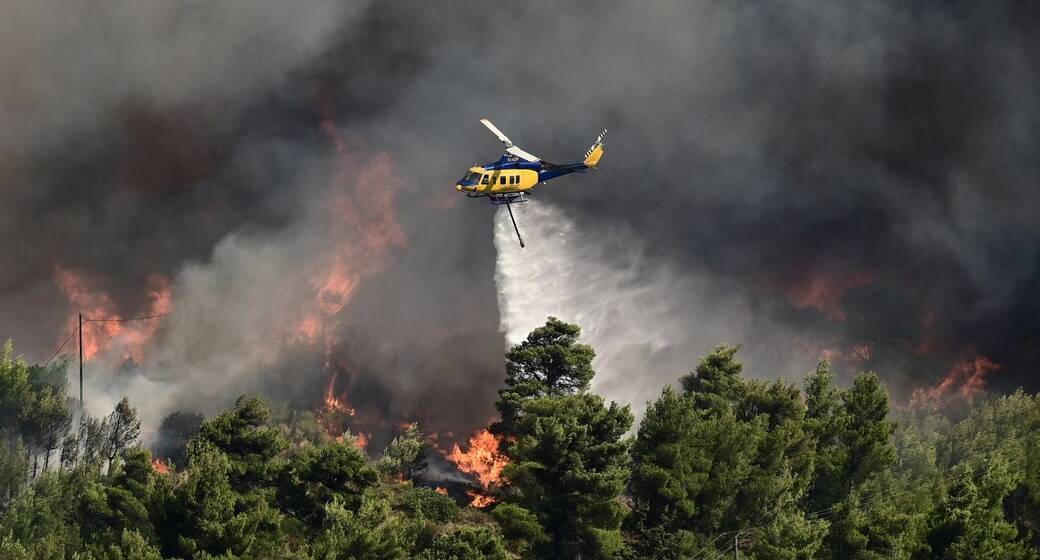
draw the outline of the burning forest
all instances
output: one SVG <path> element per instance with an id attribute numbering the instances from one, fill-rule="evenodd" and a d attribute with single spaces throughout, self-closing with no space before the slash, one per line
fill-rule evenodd
<path id="1" fill-rule="evenodd" d="M 117 3 L 56 7 L 17 0 L 0 6 L 0 338 L 0 514 L 0 558 L 698 558 L 731 551 L 765 559 L 796 551 L 813 558 L 1036 558 L 1040 543 L 1037 393 L 1040 389 L 1040 195 L 1038 75 L 1040 10 L 1028 3 L 803 2 L 774 5 L 669 0 L 646 6 L 610 0 L 591 12 L 586 7 L 530 2 L 504 16 L 492 5 L 315 0 L 287 11 L 281 3 Z M 478 123 L 487 117 L 551 162 L 577 161 L 596 132 L 609 127 L 611 144 L 585 175 L 535 181 L 530 202 L 497 209 L 452 189 L 470 162 L 497 161 L 502 148 Z"/>
<path id="2" fill-rule="evenodd" d="M 753 14 L 727 14 L 717 34 L 664 33 L 644 46 L 653 58 L 684 67 L 726 60 L 742 71 L 671 84 L 676 96 L 698 99 L 687 128 L 647 92 L 631 92 L 625 82 L 603 75 L 587 119 L 628 128 L 616 160 L 590 189 L 559 188 L 518 213 L 538 242 L 521 255 L 500 243 L 488 213 L 455 203 L 449 188 L 459 156 L 489 149 L 463 123 L 476 122 L 454 89 L 467 40 L 429 27 L 430 17 L 403 17 L 391 7 L 320 5 L 305 21 L 287 25 L 267 7 L 254 8 L 253 28 L 215 6 L 201 28 L 172 26 L 170 49 L 200 61 L 217 55 L 190 37 L 211 36 L 221 48 L 212 68 L 177 67 L 176 80 L 133 57 L 157 49 L 140 34 L 114 53 L 82 36 L 80 50 L 132 69 L 115 82 L 90 82 L 82 109 L 48 98 L 55 73 L 12 70 L 11 75 L 32 77 L 4 90 L 3 106 L 20 108 L 2 140 L 0 179 L 12 186 L 1 223 L 12 265 L 0 273 L 0 337 L 13 339 L 34 361 L 45 362 L 85 317 L 84 347 L 91 413 L 101 414 L 126 394 L 142 402 L 149 436 L 167 413 L 183 408 L 211 414 L 247 391 L 279 396 L 298 410 L 321 411 L 330 379 L 354 410 L 357 435 L 385 441 L 399 423 L 417 421 L 438 433 L 474 434 L 487 423 L 501 376 L 499 352 L 550 315 L 598 319 L 587 333 L 601 350 L 599 390 L 638 409 L 700 354 L 722 341 L 741 341 L 749 365 L 770 364 L 769 374 L 796 378 L 825 356 L 845 381 L 863 369 L 879 371 L 902 403 L 927 393 L 969 395 L 962 382 L 1003 392 L 1036 386 L 1036 237 L 1031 191 L 1008 174 L 1028 171 L 1028 159 L 1007 166 L 1002 154 L 1019 153 L 984 134 L 985 122 L 1009 129 L 1019 113 L 996 110 L 1010 74 L 962 52 L 936 66 L 929 43 L 881 24 L 908 15 L 889 5 L 849 32 L 877 31 L 880 51 L 846 52 L 855 64 L 832 69 L 827 41 L 777 49 L 788 65 L 749 66 L 778 31 L 763 27 L 752 45 L 722 38 L 762 24 Z M 545 122 L 524 122 L 531 101 L 492 84 L 476 98 L 503 104 L 501 124 L 553 153 L 564 153 L 572 138 L 554 139 L 548 130 L 580 129 L 569 116 L 546 113 Z M 929 15 L 980 35 L 1007 36 L 964 11 Z M 813 78 L 796 101 L 760 83 L 786 83 L 784 69 Z M 663 28 L 694 18 L 700 8 L 669 3 L 654 20 Z M 629 56 L 580 27 L 571 30 L 605 61 Z M 65 59 L 38 32 L 31 56 L 64 69 Z M 975 354 L 998 365 L 950 381 L 949 373 Z M 170 14 L 141 8 L 120 22 L 133 26 L 164 20 Z M 576 100 L 574 85 L 541 77 L 546 94 Z M 419 55 L 388 39 L 394 36 L 423 37 L 430 46 Z M 673 82 L 676 74 L 646 66 L 637 83 Z M 263 71 L 248 62 L 274 44 L 285 46 Z M 626 21 L 621 8 L 594 16 L 609 30 Z M 859 126 L 856 116 L 875 113 L 869 122 L 910 122 L 898 129 Z M 514 61 L 511 52 L 482 48 L 492 66 Z M 530 60 L 546 60 L 579 49 L 543 47 Z M 658 193 L 636 191 L 648 173 L 667 188 Z M 666 35 L 690 36 L 691 44 L 675 49 Z M 47 25 L 55 14 L 43 13 L 23 26 Z M 654 164 L 641 164 L 640 150 L 660 155 Z M 995 188 L 984 204 L 967 195 Z M 906 54 L 898 63 L 885 57 L 887 47 Z M 954 67 L 992 78 L 966 80 Z M 677 175 L 690 153 L 694 172 Z M 380 42 L 363 30 L 385 26 Z M 55 137 L 90 150 L 65 150 Z M 819 106 L 847 108 L 818 117 Z M 635 120 L 631 106 L 653 108 Z M 793 7 L 784 25 L 803 19 Z M 749 101 L 745 91 L 769 92 Z M 918 140 L 950 137 L 949 144 Z"/>
<path id="3" fill-rule="evenodd" d="M 501 417 L 460 444 L 449 434 L 424 433 L 417 422 L 388 427 L 384 419 L 354 407 L 348 365 L 336 366 L 315 414 L 274 406 L 261 397 L 241 396 L 233 406 L 208 419 L 186 415 L 167 417 L 160 431 L 166 441 L 159 456 L 139 446 L 141 422 L 136 409 L 124 398 L 107 417 L 74 416 L 75 408 L 65 408 L 61 367 L 40 368 L 15 357 L 9 344 L 0 355 L 0 396 L 38 405 L 4 422 L 25 432 L 25 454 L 0 456 L 6 468 L 24 470 L 26 479 L 8 483 L 0 524 L 16 538 L 0 544 L 8 551 L 42 550 L 29 540 L 40 533 L 57 546 L 149 551 L 156 558 L 245 551 L 239 557 L 263 557 L 276 550 L 318 559 L 328 552 L 379 559 L 386 549 L 401 557 L 439 557 L 468 551 L 482 559 L 571 557 L 603 554 L 612 557 L 707 550 L 725 552 L 718 535 L 748 533 L 737 545 L 752 557 L 766 557 L 779 547 L 838 559 L 846 548 L 902 554 L 909 545 L 934 553 L 955 547 L 998 547 L 1025 558 L 1035 555 L 1033 502 L 1026 491 L 1036 480 L 1034 440 L 1040 435 L 1040 396 L 1020 392 L 1001 398 L 984 397 L 984 378 L 1000 367 L 979 354 L 956 365 L 939 387 L 917 393 L 909 407 L 894 406 L 880 376 L 861 372 L 849 386 L 840 386 L 826 359 L 804 378 L 802 389 L 780 380 L 767 384 L 744 371 L 736 346 L 721 345 L 702 358 L 692 372 L 679 379 L 679 390 L 666 386 L 637 425 L 629 406 L 606 401 L 592 390 L 594 349 L 581 342 L 581 328 L 552 317 L 505 353 L 506 377 L 496 405 Z M 859 490 L 884 488 L 858 506 L 873 515 L 909 498 L 898 524 L 843 509 Z M 120 539 L 80 528 L 108 523 L 106 512 L 148 512 L 124 526 Z M 79 523 L 70 517 L 60 531 L 21 522 L 35 507 L 54 508 L 49 514 L 69 517 L 87 511 Z M 948 528 L 964 515 L 995 534 L 980 543 L 973 534 Z M 848 540 L 840 529 L 846 522 L 878 535 L 879 541 Z M 69 506 L 39 504 L 55 484 L 70 492 Z M 267 519 L 247 535 L 224 532 L 251 519 Z M 970 408 L 949 414 L 942 403 L 958 394 Z M 972 489 L 1000 482 L 996 503 Z M 769 522 L 786 529 L 775 534 L 746 528 Z M 610 535 L 616 548 L 604 553 L 600 538 Z M 217 521 L 206 512 L 224 509 Z M 808 526 L 809 534 L 789 530 Z"/>

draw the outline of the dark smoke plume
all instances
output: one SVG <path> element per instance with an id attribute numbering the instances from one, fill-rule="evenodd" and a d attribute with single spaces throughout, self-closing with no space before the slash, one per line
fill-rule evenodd
<path id="1" fill-rule="evenodd" d="M 550 313 L 583 324 L 600 351 L 598 390 L 638 405 L 693 366 L 696 357 L 718 342 L 742 342 L 753 374 L 799 376 L 822 353 L 836 357 L 846 370 L 876 368 L 900 395 L 936 384 L 958 361 L 979 353 L 1002 365 L 986 379 L 993 389 L 1039 388 L 1034 371 L 1040 363 L 1040 226 L 1036 185 L 1040 123 L 1037 70 L 1040 10 L 1031 3 L 800 2 L 530 2 L 511 6 L 317 2 L 290 8 L 276 2 L 186 4 L 101 2 L 88 9 L 14 2 L 0 8 L 0 250 L 0 332 L 30 358 L 43 361 L 63 338 L 78 307 L 56 279 L 56 270 L 75 271 L 93 294 L 108 294 L 110 312 L 128 318 L 151 310 L 150 280 L 167 278 L 174 315 L 162 320 L 133 365 L 114 347 L 91 362 L 88 408 L 99 413 L 128 391 L 153 423 L 177 407 L 212 412 L 246 391 L 260 391 L 309 409 L 319 406 L 331 370 L 353 406 L 392 424 L 414 419 L 436 432 L 466 432 L 491 420 L 504 345 Z M 540 186 L 532 206 L 518 209 L 530 243 L 521 253 L 483 203 L 454 198 L 451 184 L 473 161 L 497 158 L 498 144 L 475 121 L 489 116 L 522 147 L 553 161 L 577 159 L 602 127 L 611 129 L 601 171 Z M 340 260 L 353 275 L 349 292 L 318 293 Z M 323 336 L 294 338 L 302 325 Z"/>

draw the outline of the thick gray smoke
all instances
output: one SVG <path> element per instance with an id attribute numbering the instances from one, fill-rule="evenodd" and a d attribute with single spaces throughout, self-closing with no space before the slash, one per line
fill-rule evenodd
<path id="1" fill-rule="evenodd" d="M 594 390 L 611 399 L 639 405 L 657 396 L 668 376 L 683 371 L 720 341 L 745 339 L 741 326 L 749 320 L 751 311 L 739 295 L 732 295 L 710 277 L 647 259 L 648 252 L 639 237 L 626 229 L 596 233 L 580 230 L 566 212 L 536 200 L 516 210 L 518 223 L 529 237 L 527 249 L 519 252 L 513 226 L 504 208 L 499 210 L 495 227 L 495 241 L 498 252 L 496 283 L 498 289 L 502 323 L 509 343 L 517 344 L 552 315 L 584 326 L 583 339 L 597 350 Z"/>
<path id="2" fill-rule="evenodd" d="M 997 390 L 1024 385 L 1036 388 L 1038 280 L 1037 159 L 1032 156 L 1040 128 L 1037 73 L 1027 62 L 1037 54 L 1037 8 L 1019 3 L 911 6 L 899 3 L 799 2 L 781 4 L 686 2 L 655 6 L 615 5 L 575 20 L 550 18 L 523 48 L 523 55 L 481 61 L 530 81 L 515 94 L 540 93 L 516 103 L 525 119 L 497 123 L 522 145 L 550 159 L 578 151 L 574 130 L 606 126 L 612 130 L 601 174 L 546 186 L 541 194 L 580 236 L 573 236 L 554 284 L 590 288 L 622 281 L 655 294 L 577 290 L 575 316 L 598 314 L 603 307 L 634 310 L 622 334 L 600 342 L 613 350 L 644 338 L 658 345 L 645 367 L 616 373 L 635 384 L 661 385 L 687 370 L 707 343 L 744 341 L 752 374 L 798 376 L 820 354 L 839 357 L 844 372 L 871 367 L 886 375 L 899 395 L 936 382 L 956 361 L 981 353 L 1005 366 L 987 380 Z M 689 283 L 699 280 L 706 305 L 686 303 Z M 686 367 L 653 365 L 654 359 L 685 354 Z M 531 305 L 533 293 L 505 307 Z M 663 325 L 682 334 L 653 335 Z M 529 231 L 528 243 L 535 248 L 538 235 Z"/>
<path id="3" fill-rule="evenodd" d="M 245 391 L 259 391 L 310 409 L 320 404 L 330 372 L 359 414 L 393 423 L 416 419 L 435 432 L 464 432 L 491 420 L 505 344 L 551 314 L 581 323 L 600 353 L 598 390 L 638 406 L 691 367 L 716 342 L 743 342 L 751 373 L 798 376 L 822 353 L 837 357 L 844 372 L 874 367 L 901 393 L 937 382 L 958 360 L 981 353 L 1004 366 L 987 380 L 997 390 L 1038 383 L 1032 373 L 1040 361 L 1040 266 L 1036 146 L 1040 137 L 1037 59 L 1040 11 L 1030 3 L 760 2 L 530 2 L 508 6 L 317 2 L 288 6 L 274 2 L 104 2 L 81 8 L 14 1 L 0 6 L 0 250 L 0 333 L 31 359 L 45 360 L 83 306 L 57 278 L 73 270 L 93 294 L 108 294 L 107 312 L 130 318 L 154 308 L 149 279 L 167 278 L 174 315 L 163 319 L 133 365 L 123 365 L 124 350 L 113 345 L 89 364 L 88 406 L 97 413 L 125 391 L 154 419 L 178 407 L 211 412 Z M 452 183 L 473 161 L 497 159 L 498 144 L 478 123 L 489 116 L 522 147 L 553 161 L 576 160 L 603 126 L 611 130 L 601 171 L 561 179 L 535 190 L 536 203 L 517 209 L 530 246 L 521 251 L 487 205 L 453 196 Z M 349 281 L 346 292 L 327 289 L 337 278 Z"/>

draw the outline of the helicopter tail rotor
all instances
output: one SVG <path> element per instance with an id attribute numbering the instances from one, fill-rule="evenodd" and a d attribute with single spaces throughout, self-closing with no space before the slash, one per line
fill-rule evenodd
<path id="1" fill-rule="evenodd" d="M 607 133 L 607 129 L 604 129 L 587 151 L 584 159 L 582 163 L 589 168 L 595 168 L 602 156 L 604 151 L 603 146 L 603 141 Z"/>

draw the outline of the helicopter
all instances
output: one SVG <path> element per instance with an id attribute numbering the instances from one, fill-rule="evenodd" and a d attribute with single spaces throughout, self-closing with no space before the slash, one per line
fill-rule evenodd
<path id="1" fill-rule="evenodd" d="M 563 164 L 555 164 L 544 160 L 518 147 L 486 118 L 479 121 L 492 132 L 506 147 L 505 153 L 498 161 L 470 167 L 467 173 L 456 183 L 456 190 L 467 194 L 469 198 L 487 197 L 492 205 L 506 205 L 521 247 L 525 247 L 510 204 L 527 202 L 527 192 L 536 186 L 558 177 L 575 172 L 582 172 L 589 169 L 596 169 L 604 151 L 603 143 L 607 130 L 603 130 L 586 152 L 582 162 Z"/>

